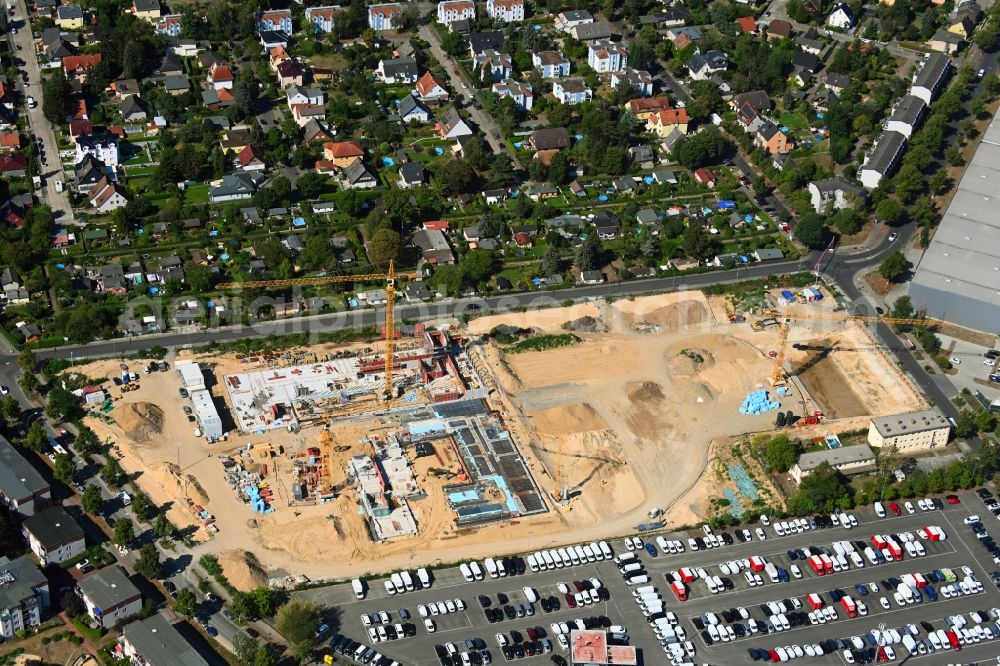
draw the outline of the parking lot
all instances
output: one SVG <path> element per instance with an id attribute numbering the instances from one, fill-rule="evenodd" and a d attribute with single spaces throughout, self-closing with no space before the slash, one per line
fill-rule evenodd
<path id="1" fill-rule="evenodd" d="M 973 493 L 964 493 L 958 505 L 945 504 L 943 509 L 878 519 L 871 507 L 852 512 L 861 524 L 851 529 L 833 527 L 778 537 L 772 526 L 762 528 L 768 538 L 711 549 L 652 557 L 643 550 L 639 556 L 669 610 L 675 612 L 698 653 L 693 662 L 749 663 L 748 648 L 771 649 L 780 646 L 816 644 L 826 639 L 862 636 L 883 624 L 890 629 L 929 620 L 936 628 L 947 628 L 940 619 L 953 614 L 1000 607 L 1000 594 L 988 575 L 997 568 L 963 519 L 971 514 L 983 515 L 986 529 L 1000 534 L 1000 525 Z M 606 560 L 560 569 L 467 583 L 456 568 L 435 571 L 433 587 L 388 597 L 380 580 L 368 581 L 369 590 L 365 600 L 356 600 L 348 584 L 297 593 L 341 610 L 339 633 L 374 647 L 379 653 L 402 664 L 437 665 L 435 646 L 453 642 L 463 652 L 465 639 L 481 638 L 497 664 L 505 661 L 494 634 L 526 633 L 528 627 L 540 626 L 548 631 L 549 624 L 602 615 L 628 630 L 631 644 L 640 650 L 640 664 L 670 663 L 614 561 Z M 920 540 L 926 555 L 915 558 L 904 553 L 903 560 L 873 566 L 866 558 L 861 569 L 852 563 L 848 570 L 818 577 L 803 560 L 790 561 L 787 551 L 810 546 L 830 546 L 835 540 L 868 541 L 873 534 L 913 532 L 929 525 L 939 526 L 948 538 L 941 541 Z M 807 612 L 806 595 L 820 593 L 826 606 L 837 606 L 837 619 L 821 624 L 796 626 L 782 632 L 706 643 L 691 619 L 702 614 L 742 607 L 760 624 L 767 620 L 759 604 L 795 597 Z M 947 568 L 958 571 L 966 565 L 983 585 L 982 594 L 931 600 L 900 606 L 882 584 L 886 579 Z M 756 555 L 786 570 L 797 563 L 802 577 L 774 583 L 761 571 L 762 584 L 750 586 L 742 572 L 728 576 L 733 588 L 712 595 L 703 579 L 688 584 L 688 601 L 677 601 L 664 575 L 688 567 L 721 576 L 720 563 L 751 558 Z M 511 604 L 525 601 L 522 586 L 531 586 L 543 597 L 554 596 L 562 602 L 557 610 L 545 614 L 536 602 L 533 616 L 488 622 L 477 597 L 489 595 L 493 606 L 498 606 L 497 593 L 505 594 Z M 372 645 L 360 615 L 385 609 L 398 623 L 396 609 L 407 608 L 417 629 L 416 636 Z M 594 604 L 572 609 L 564 601 L 557 585 L 596 577 L 607 590 L 607 598 Z M 418 605 L 458 598 L 464 602 L 465 610 L 433 616 L 437 631 L 428 634 L 417 611 Z M 851 619 L 828 592 L 839 588 L 867 606 L 867 615 Z M 1000 650 L 1000 641 L 986 641 L 963 647 L 962 662 L 994 657 Z M 821 663 L 845 663 L 841 650 L 816 659 Z M 910 657 L 923 663 L 941 663 L 942 654 Z M 548 653 L 515 661 L 551 663 Z M 610 543 L 617 554 L 626 550 L 621 538 Z M 693 534 L 664 535 L 685 542 Z M 896 661 L 900 661 L 907 651 L 896 645 Z M 567 656 L 553 639 L 554 654 Z M 863 596 L 854 586 L 864 585 L 869 592 Z M 891 609 L 884 609 L 879 599 L 886 597 Z M 872 591 L 868 584 L 875 583 L 879 591 Z"/>

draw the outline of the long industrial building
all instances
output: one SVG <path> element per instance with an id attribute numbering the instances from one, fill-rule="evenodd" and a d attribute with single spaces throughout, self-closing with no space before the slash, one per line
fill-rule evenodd
<path id="1" fill-rule="evenodd" d="M 994 333 L 1000 329 L 1000 223 L 997 211 L 1000 206 L 1000 122 L 995 115 L 984 134 L 983 139 L 961 180 L 956 193 L 929 245 L 916 267 L 916 272 L 909 291 L 914 306 L 925 311 L 928 316 L 945 320 L 970 329 Z"/>

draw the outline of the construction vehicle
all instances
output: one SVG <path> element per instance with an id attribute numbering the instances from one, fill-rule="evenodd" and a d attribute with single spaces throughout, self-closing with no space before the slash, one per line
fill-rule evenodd
<path id="1" fill-rule="evenodd" d="M 428 475 L 433 477 L 437 477 L 452 478 L 456 476 L 456 473 L 448 469 L 436 467 L 432 467 L 428 469 Z"/>
<path id="2" fill-rule="evenodd" d="M 396 279 L 418 277 L 417 273 L 406 272 L 396 273 L 394 266 L 394 261 L 390 260 L 387 273 L 376 273 L 268 280 L 259 280 L 234 283 L 222 283 L 216 286 L 221 290 L 229 290 L 241 288 L 255 288 L 272 289 L 299 286 L 315 286 L 331 284 L 367 282 L 385 280 L 386 308 L 384 328 L 385 336 L 385 349 L 384 390 L 381 399 L 388 400 L 394 398 L 393 381 L 395 342 L 394 311 Z"/>

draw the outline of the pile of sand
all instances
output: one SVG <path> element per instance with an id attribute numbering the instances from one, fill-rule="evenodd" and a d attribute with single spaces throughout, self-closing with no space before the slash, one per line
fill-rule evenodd
<path id="1" fill-rule="evenodd" d="M 607 326 L 598 318 L 590 316 L 586 316 L 575 320 L 566 322 L 561 326 L 564 330 L 576 332 L 592 333 L 607 332 Z"/>
<path id="2" fill-rule="evenodd" d="M 502 324 L 524 329 L 531 329 L 546 332 L 559 332 L 563 324 L 568 321 L 578 320 L 583 317 L 596 317 L 600 315 L 597 305 L 590 303 L 582 303 L 567 307 L 556 307 L 518 312 L 507 312 L 503 314 L 479 317 L 468 323 L 467 329 L 470 333 L 479 335 L 487 333 L 495 327 Z"/>
<path id="3" fill-rule="evenodd" d="M 139 402 L 125 405 L 115 412 L 115 420 L 132 441 L 139 442 L 146 442 L 161 434 L 163 430 L 164 413 L 160 407 L 148 402 Z"/>
<path id="4" fill-rule="evenodd" d="M 209 496 L 195 477 L 189 474 L 183 474 L 176 464 L 160 460 L 151 463 L 148 472 L 158 486 L 166 490 L 173 496 L 179 499 L 189 499 L 195 503 L 204 506 L 209 502 Z"/>
<path id="5" fill-rule="evenodd" d="M 637 444 L 641 449 L 644 442 L 658 442 L 671 430 L 671 421 L 673 414 L 660 384 L 648 380 L 627 383 L 624 388 L 628 402 L 622 413 L 627 426 L 636 439 Z"/>
<path id="6" fill-rule="evenodd" d="M 650 297 L 640 297 L 630 300 L 616 302 L 613 307 L 623 316 L 625 324 L 629 326 L 639 322 L 660 326 L 665 331 L 672 331 L 710 321 L 710 310 L 704 296 L 698 293 L 683 292 Z"/>
<path id="7" fill-rule="evenodd" d="M 589 403 L 574 403 L 530 413 L 534 427 L 540 433 L 550 435 L 557 435 L 608 429 L 607 425 Z"/>
<path id="8" fill-rule="evenodd" d="M 254 554 L 238 549 L 231 549 L 219 553 L 218 558 L 224 574 L 231 584 L 239 590 L 248 592 L 256 588 L 266 586 L 268 581 L 266 573 Z"/>
<path id="9" fill-rule="evenodd" d="M 695 375 L 715 365 L 716 359 L 714 354 L 703 348 L 684 348 L 668 359 L 668 368 L 671 375 L 679 375 L 686 376 Z"/>

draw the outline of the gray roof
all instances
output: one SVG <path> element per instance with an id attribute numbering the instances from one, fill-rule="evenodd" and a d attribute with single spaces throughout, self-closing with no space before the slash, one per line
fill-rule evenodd
<path id="1" fill-rule="evenodd" d="M 358 159 L 348 165 L 343 171 L 343 178 L 349 183 L 355 183 L 360 181 L 366 176 L 370 177 L 372 176 L 362 160 Z"/>
<path id="2" fill-rule="evenodd" d="M 567 10 L 562 12 L 562 15 L 570 22 L 580 21 L 593 20 L 592 14 L 586 10 Z"/>
<path id="3" fill-rule="evenodd" d="M 815 54 L 799 50 L 794 54 L 792 63 L 794 67 L 814 73 L 819 69 L 820 64 L 820 60 Z"/>
<path id="4" fill-rule="evenodd" d="M 82 9 L 76 5 L 64 5 L 57 7 L 57 19 L 66 19 L 70 20 L 80 18 L 82 19 L 83 15 Z"/>
<path id="5" fill-rule="evenodd" d="M 426 180 L 425 170 L 422 164 L 417 161 L 411 161 L 401 165 L 399 171 L 402 178 L 409 183 L 422 182 Z"/>
<path id="6" fill-rule="evenodd" d="M 163 81 L 166 90 L 185 90 L 190 88 L 190 83 L 188 77 L 182 74 L 180 75 L 174 75 L 165 77 Z"/>
<path id="7" fill-rule="evenodd" d="M 49 490 L 50 486 L 28 461 L 22 456 L 6 438 L 0 436 L 0 494 L 12 499 L 23 500 L 37 493 L 42 493 Z"/>
<path id="8" fill-rule="evenodd" d="M 612 35 L 611 26 L 608 22 L 602 21 L 601 22 L 587 23 L 576 26 L 573 30 L 576 38 L 581 40 L 602 39 L 608 38 Z"/>
<path id="9" fill-rule="evenodd" d="M 72 516 L 61 506 L 54 506 L 24 520 L 23 527 L 33 535 L 35 539 L 47 549 L 53 548 L 67 542 L 85 538 L 82 529 Z"/>
<path id="10" fill-rule="evenodd" d="M 810 185 L 814 186 L 822 193 L 833 193 L 840 191 L 860 197 L 864 197 L 866 194 L 863 188 L 839 177 L 817 180 L 811 182 Z"/>
<path id="11" fill-rule="evenodd" d="M 0 608 L 4 609 L 19 608 L 24 600 L 35 598 L 36 594 L 36 589 L 47 585 L 47 578 L 38 568 L 28 555 L 24 555 L 16 559 L 12 560 L 6 557 L 0 558 L 0 574 L 10 574 L 14 581 L 0 586 Z"/>
<path id="12" fill-rule="evenodd" d="M 761 261 L 782 259 L 784 255 L 781 250 L 774 248 L 762 248 L 755 251 L 756 258 Z"/>
<path id="13" fill-rule="evenodd" d="M 749 104 L 758 112 L 771 110 L 773 104 L 771 98 L 765 90 L 757 90 L 737 94 L 733 98 L 734 106 L 738 109 L 745 104 Z"/>
<path id="14" fill-rule="evenodd" d="M 938 41 L 953 45 L 961 45 L 965 40 L 959 34 L 951 32 L 947 28 L 943 27 L 937 30 L 928 41 Z"/>
<path id="15" fill-rule="evenodd" d="M 887 173 L 891 167 L 894 159 L 906 142 L 904 135 L 893 131 L 884 131 L 877 140 L 877 144 L 864 163 L 863 169 L 873 170 L 883 175 Z"/>
<path id="16" fill-rule="evenodd" d="M 425 113 L 429 113 L 428 109 L 413 95 L 406 95 L 400 102 L 398 109 L 398 114 L 402 117 L 404 117 L 415 110 L 423 111 Z"/>
<path id="17" fill-rule="evenodd" d="M 886 438 L 915 433 L 952 426 L 940 409 L 935 407 L 930 409 L 896 415 L 871 418 L 871 423 L 880 434 Z"/>
<path id="18" fill-rule="evenodd" d="M 158 0 L 133 0 L 133 3 L 137 10 L 142 11 L 150 11 L 159 10 L 160 8 Z"/>
<path id="19" fill-rule="evenodd" d="M 213 196 L 224 196 L 242 193 L 244 192 L 255 193 L 258 185 L 264 180 L 264 176 L 242 171 L 238 171 L 224 176 L 221 183 L 217 186 L 210 188 L 210 191 Z"/>
<path id="20" fill-rule="evenodd" d="M 824 462 L 828 463 L 832 466 L 869 462 L 874 462 L 874 454 L 871 448 L 866 444 L 847 446 L 832 449 L 826 449 L 805 453 L 799 457 L 797 465 L 801 471 L 811 471 Z"/>
<path id="21" fill-rule="evenodd" d="M 504 36 L 501 31 L 492 31 L 488 32 L 471 32 L 468 38 L 470 49 L 476 54 L 482 53 L 488 50 L 494 50 L 499 51 L 503 50 Z"/>
<path id="22" fill-rule="evenodd" d="M 927 107 L 923 100 L 913 95 L 903 96 L 893 109 L 892 113 L 889 120 L 903 123 L 912 126 L 919 122 Z"/>
<path id="23" fill-rule="evenodd" d="M 985 311 L 1000 312 L 1000 217 L 996 213 L 997 205 L 992 200 L 1000 189 L 1000 121 L 995 117 L 985 131 L 980 145 L 960 181 L 955 195 L 933 237 L 930 244 L 918 263 L 911 288 L 919 287 L 957 294 L 981 302 Z M 931 315 L 941 317 L 948 314 L 947 305 L 943 312 L 940 306 Z M 928 304 L 915 302 L 915 305 L 923 306 Z"/>
<path id="24" fill-rule="evenodd" d="M 146 619 L 134 622 L 125 626 L 122 631 L 124 639 L 140 653 L 146 662 L 155 666 L 208 666 L 208 662 L 200 655 L 181 633 L 160 614 L 156 614 Z"/>
<path id="25" fill-rule="evenodd" d="M 913 78 L 913 87 L 923 87 L 934 92 L 937 89 L 950 68 L 951 61 L 949 57 L 940 53 L 931 53 L 926 59 Z"/>
<path id="26" fill-rule="evenodd" d="M 135 586 L 118 565 L 111 565 L 97 571 L 80 581 L 78 587 L 95 608 L 102 610 L 115 608 L 136 597 L 141 595 L 139 589 Z"/>
<path id="27" fill-rule="evenodd" d="M 415 58 L 410 57 L 402 58 L 384 60 L 380 63 L 384 72 L 385 76 L 394 78 L 403 75 L 405 75 L 412 78 L 418 76 L 419 72 L 417 63 Z"/>
<path id="28" fill-rule="evenodd" d="M 565 128 L 559 127 L 557 128 L 548 128 L 534 131 L 530 137 L 530 141 L 536 150 L 543 150 L 555 148 L 565 148 L 570 146 L 570 137 L 568 132 Z"/>

